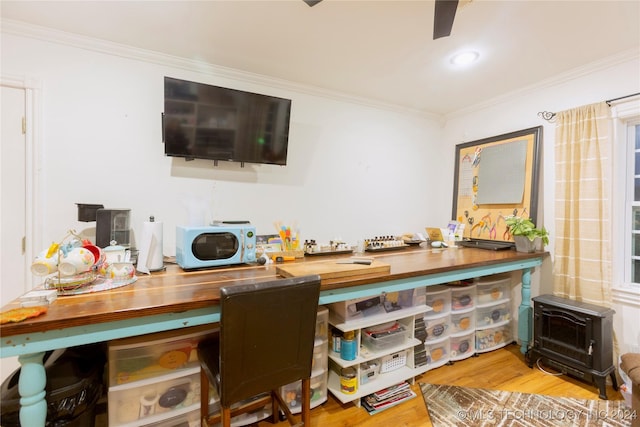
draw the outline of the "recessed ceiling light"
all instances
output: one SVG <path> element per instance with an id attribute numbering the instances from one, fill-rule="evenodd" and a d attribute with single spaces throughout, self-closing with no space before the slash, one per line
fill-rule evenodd
<path id="1" fill-rule="evenodd" d="M 467 51 L 456 54 L 452 57 L 450 61 L 453 65 L 460 66 L 464 66 L 469 65 L 474 62 L 478 60 L 479 56 L 479 53 L 475 51 Z"/>

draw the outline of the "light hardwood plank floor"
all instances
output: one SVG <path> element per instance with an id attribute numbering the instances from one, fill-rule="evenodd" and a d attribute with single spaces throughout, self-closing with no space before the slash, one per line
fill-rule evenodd
<path id="1" fill-rule="evenodd" d="M 518 346 L 514 344 L 501 349 L 486 353 L 431 370 L 416 378 L 415 383 L 412 387 L 417 397 L 373 416 L 369 415 L 365 409 L 357 407 L 351 403 L 343 405 L 330 394 L 326 402 L 312 410 L 312 427 L 353 427 L 357 426 L 378 427 L 427 427 L 431 426 L 427 410 L 419 389 L 419 383 L 446 384 L 469 387 L 494 389 L 568 397 L 599 399 L 597 387 L 564 375 L 557 376 L 552 368 L 542 367 L 548 374 L 536 367 L 529 368 Z M 607 385 L 607 397 L 611 400 L 622 400 L 622 394 Z M 267 421 L 260 421 L 255 427 L 286 426 L 286 421 L 273 424 Z"/>

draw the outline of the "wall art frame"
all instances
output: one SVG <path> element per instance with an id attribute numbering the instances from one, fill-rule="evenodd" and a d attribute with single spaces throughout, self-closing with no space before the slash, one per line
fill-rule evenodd
<path id="1" fill-rule="evenodd" d="M 466 224 L 462 238 L 474 240 L 512 241 L 504 220 L 506 216 L 514 215 L 531 218 L 535 224 L 537 217 L 539 185 L 540 161 L 543 127 L 538 126 L 456 145 L 453 200 L 452 219 Z"/>

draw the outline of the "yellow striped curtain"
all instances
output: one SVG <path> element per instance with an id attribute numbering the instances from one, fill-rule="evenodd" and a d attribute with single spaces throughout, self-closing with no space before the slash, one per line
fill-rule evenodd
<path id="1" fill-rule="evenodd" d="M 556 118 L 555 150 L 556 166 L 555 225 L 556 229 L 553 273 L 554 281 L 554 294 L 575 300 L 601 305 L 610 306 L 611 270 L 610 182 L 612 157 L 610 127 L 610 110 L 605 101 L 557 113 Z"/>

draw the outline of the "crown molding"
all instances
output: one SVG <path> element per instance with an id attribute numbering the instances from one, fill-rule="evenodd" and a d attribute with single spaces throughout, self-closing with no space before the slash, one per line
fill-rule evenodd
<path id="1" fill-rule="evenodd" d="M 481 103 L 475 104 L 445 115 L 446 120 L 465 115 L 524 97 L 538 91 L 556 86 L 584 76 L 616 66 L 624 63 L 636 61 L 640 63 L 640 50 L 633 48 L 571 70 L 553 77 L 502 95 L 492 98 Z"/>
<path id="2" fill-rule="evenodd" d="M 44 42 L 60 44 L 76 48 L 148 63 L 240 81 L 324 98 L 362 105 L 363 106 L 408 114 L 430 119 L 442 123 L 442 116 L 432 113 L 362 97 L 355 96 L 310 85 L 303 84 L 237 69 L 222 66 L 202 61 L 174 56 L 160 52 L 137 48 L 132 46 L 84 36 L 14 20 L 1 19 L 1 31 L 7 34 L 36 39 Z"/>

